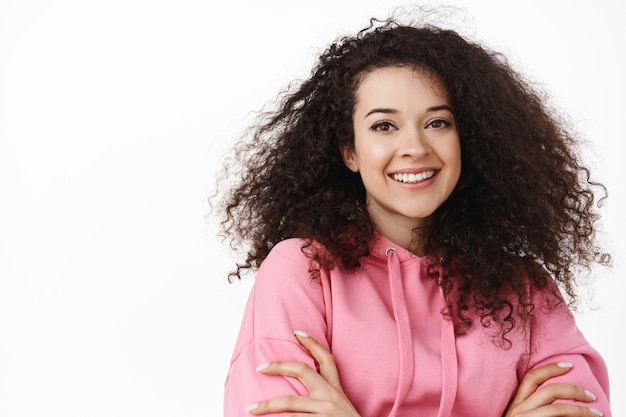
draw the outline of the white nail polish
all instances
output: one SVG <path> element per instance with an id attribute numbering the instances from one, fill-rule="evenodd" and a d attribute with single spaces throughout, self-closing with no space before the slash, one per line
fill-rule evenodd
<path id="1" fill-rule="evenodd" d="M 256 371 L 258 372 L 269 367 L 270 363 L 264 363 L 256 367 Z"/>
<path id="2" fill-rule="evenodd" d="M 603 416 L 603 413 L 602 412 L 598 410 L 593 408 L 589 408 L 590 412 L 598 416 Z"/>
<path id="3" fill-rule="evenodd" d="M 595 401 L 597 399 L 595 395 L 589 391 L 588 390 L 584 390 L 585 395 L 591 399 Z"/>
<path id="4" fill-rule="evenodd" d="M 259 404 L 257 403 L 253 403 L 249 405 L 245 408 L 246 413 L 247 412 L 250 412 L 258 408 Z"/>
<path id="5" fill-rule="evenodd" d="M 294 334 L 301 337 L 309 337 L 309 335 L 305 332 L 301 330 L 294 330 Z"/>
<path id="6" fill-rule="evenodd" d="M 558 362 L 557 365 L 558 366 L 562 368 L 572 368 L 573 366 L 574 365 L 570 362 Z"/>

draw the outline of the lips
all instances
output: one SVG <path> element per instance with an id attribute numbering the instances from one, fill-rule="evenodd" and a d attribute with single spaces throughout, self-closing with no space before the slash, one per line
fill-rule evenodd
<path id="1" fill-rule="evenodd" d="M 396 173 L 390 174 L 390 177 L 399 182 L 409 184 L 413 184 L 418 183 L 431 178 L 435 175 L 435 170 L 427 170 L 417 173 Z"/>

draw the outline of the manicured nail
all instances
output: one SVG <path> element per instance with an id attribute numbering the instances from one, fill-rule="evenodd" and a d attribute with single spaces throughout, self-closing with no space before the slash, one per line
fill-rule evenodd
<path id="1" fill-rule="evenodd" d="M 259 404 L 257 403 L 253 403 L 249 405 L 245 408 L 246 413 L 247 412 L 250 412 L 258 408 Z"/>
<path id="2" fill-rule="evenodd" d="M 598 416 L 603 416 L 603 413 L 602 412 L 598 410 L 593 408 L 589 408 L 589 411 L 594 414 Z"/>
<path id="3" fill-rule="evenodd" d="M 572 368 L 573 366 L 574 365 L 570 362 L 558 362 L 557 365 L 558 366 L 562 368 Z"/>
<path id="4" fill-rule="evenodd" d="M 584 390 L 585 395 L 591 399 L 595 401 L 597 398 L 594 394 L 587 390 Z"/>
<path id="5" fill-rule="evenodd" d="M 264 363 L 256 367 L 256 371 L 258 372 L 265 369 L 269 367 L 270 363 Z"/>
<path id="6" fill-rule="evenodd" d="M 301 337 L 309 337 L 309 335 L 305 332 L 301 330 L 294 330 L 294 334 Z"/>

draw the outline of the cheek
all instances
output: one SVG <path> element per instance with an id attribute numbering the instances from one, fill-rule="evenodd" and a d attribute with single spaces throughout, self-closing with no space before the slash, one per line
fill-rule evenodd
<path id="1" fill-rule="evenodd" d="M 460 171 L 461 161 L 461 151 L 460 144 L 457 138 L 453 140 L 450 140 L 450 142 L 441 147 L 438 153 L 444 160 L 445 163 L 451 167 L 457 167 Z"/>
<path id="2" fill-rule="evenodd" d="M 445 165 L 449 180 L 456 185 L 461 175 L 461 152 L 459 140 L 452 140 L 439 148 L 437 152 L 440 158 Z"/>
<path id="3" fill-rule="evenodd" d="M 451 156 L 451 160 L 453 160 L 455 165 L 456 166 L 459 173 L 460 173 L 461 169 L 462 162 L 460 149 L 458 146 L 456 150 Z"/>
<path id="4" fill-rule="evenodd" d="M 369 140 L 372 138 L 364 138 L 356 143 L 355 144 L 355 149 L 361 166 L 368 166 L 373 167 L 383 165 L 389 158 L 390 152 L 384 144 L 379 143 L 375 140 Z"/>

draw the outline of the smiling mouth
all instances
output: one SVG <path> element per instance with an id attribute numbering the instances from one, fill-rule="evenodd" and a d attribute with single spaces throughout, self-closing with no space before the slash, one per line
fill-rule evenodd
<path id="1" fill-rule="evenodd" d="M 432 178 L 435 174 L 435 170 L 424 171 L 416 174 L 410 173 L 395 173 L 390 175 L 393 179 L 399 182 L 410 184 L 416 183 Z"/>

